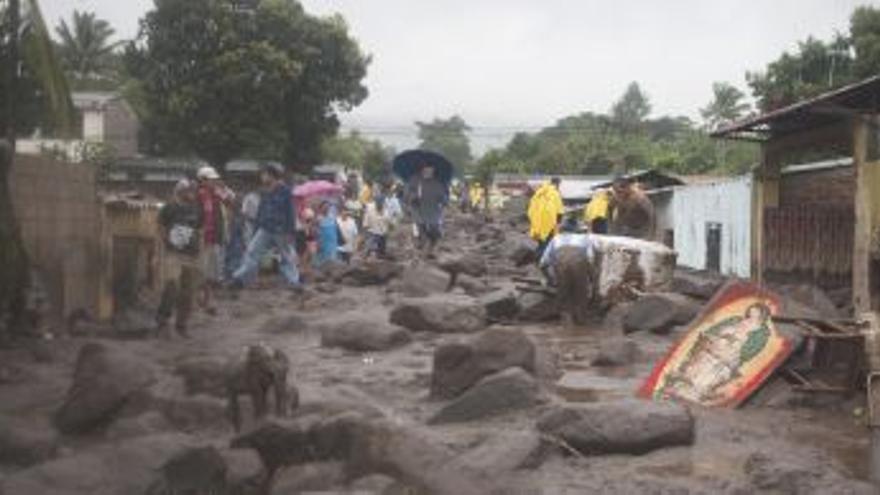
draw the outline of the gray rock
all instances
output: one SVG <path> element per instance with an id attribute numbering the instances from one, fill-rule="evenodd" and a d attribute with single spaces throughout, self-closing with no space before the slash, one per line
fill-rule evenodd
<path id="1" fill-rule="evenodd" d="M 344 485 L 346 480 L 344 465 L 340 462 L 321 462 L 295 466 L 285 469 L 277 478 L 271 491 L 271 495 L 287 495 L 313 492 L 326 493 L 332 493 L 333 489 Z"/>
<path id="2" fill-rule="evenodd" d="M 511 252 L 509 258 L 518 267 L 537 262 L 537 245 L 534 241 L 530 240 L 522 240 L 517 243 Z"/>
<path id="3" fill-rule="evenodd" d="M 155 380 L 152 368 L 141 358 L 133 354 L 116 349 L 110 349 L 99 343 L 88 343 L 80 350 L 75 367 L 73 381 L 64 403 L 54 414 L 54 423 L 62 433 L 83 433 L 111 423 L 129 399 L 153 384 Z"/>
<path id="4" fill-rule="evenodd" d="M 213 447 L 192 447 L 180 451 L 167 460 L 162 466 L 159 474 L 149 490 L 149 495 L 171 495 L 189 493 L 224 493 L 227 489 L 226 475 L 227 467 L 225 460 L 218 450 Z"/>
<path id="5" fill-rule="evenodd" d="M 178 397 L 163 399 L 162 411 L 167 420 L 178 430 L 189 432 L 201 430 L 224 430 L 231 427 L 228 415 L 227 405 L 225 401 L 214 397 L 199 395 L 191 397 Z M 248 411 L 247 407 L 242 410 Z"/>
<path id="6" fill-rule="evenodd" d="M 296 314 L 289 314 L 269 318 L 257 331 L 261 333 L 284 335 L 303 332 L 307 329 L 308 325 L 300 315 Z"/>
<path id="7" fill-rule="evenodd" d="M 516 319 L 520 310 L 515 291 L 511 289 L 503 289 L 485 295 L 479 298 L 479 301 L 486 310 L 487 314 L 490 319 L 509 321 Z"/>
<path id="8" fill-rule="evenodd" d="M 130 417 L 122 418 L 115 422 L 107 429 L 105 433 L 108 439 L 115 440 L 120 440 L 156 434 L 171 431 L 173 426 L 160 411 L 150 411 L 136 416 Z"/>
<path id="9" fill-rule="evenodd" d="M 382 285 L 386 284 L 398 276 L 403 272 L 403 268 L 398 264 L 388 261 L 370 261 L 358 264 L 348 269 L 342 277 L 342 282 L 348 285 L 361 287 L 365 286 Z"/>
<path id="10" fill-rule="evenodd" d="M 393 284 L 393 289 L 405 297 L 414 298 L 423 298 L 432 295 L 446 292 L 449 287 L 450 280 L 449 275 L 438 269 L 427 265 L 419 265 L 406 268 L 398 279 Z"/>
<path id="11" fill-rule="evenodd" d="M 725 282 L 724 278 L 716 274 L 681 270 L 676 270 L 671 281 L 669 291 L 705 301 L 711 300 Z"/>
<path id="12" fill-rule="evenodd" d="M 562 407 L 545 413 L 538 421 L 538 430 L 561 440 L 584 455 L 619 454 L 642 454 L 665 447 L 691 445 L 694 440 L 694 420 L 688 409 L 673 403 L 659 403 L 651 401 L 623 400 L 583 405 L 579 407 Z"/>
<path id="13" fill-rule="evenodd" d="M 510 368 L 495 374 L 485 377 L 459 397 L 442 408 L 429 420 L 429 424 L 440 424 L 462 422 L 478 420 L 512 411 L 531 407 L 539 402 L 540 388 L 536 380 L 528 373 L 520 368 Z"/>
<path id="14" fill-rule="evenodd" d="M 604 339 L 600 342 L 598 354 L 593 360 L 591 364 L 598 367 L 607 367 L 628 366 L 633 364 L 640 358 L 641 353 L 636 342 L 631 339 L 624 337 L 610 337 Z"/>
<path id="15" fill-rule="evenodd" d="M 326 347 L 337 347 L 357 352 L 383 351 L 409 343 L 412 335 L 405 329 L 394 325 L 372 321 L 357 321 L 353 320 L 339 323 L 322 329 L 321 346 Z"/>
<path id="16" fill-rule="evenodd" d="M 867 495 L 876 493 L 876 489 L 869 484 L 854 480 L 846 479 L 829 467 L 827 463 L 819 464 L 799 459 L 796 463 L 793 458 L 789 460 L 775 459 L 763 453 L 756 453 L 749 456 L 745 464 L 745 472 L 756 492 L 767 493 L 792 494 L 826 494 Z"/>
<path id="17" fill-rule="evenodd" d="M 516 329 L 493 328 L 488 330 L 466 343 L 454 343 L 441 346 L 435 349 L 431 382 L 431 396 L 437 398 L 454 398 L 486 376 L 513 367 L 518 367 L 533 373 L 536 368 L 536 346 L 523 331 Z"/>
<path id="18" fill-rule="evenodd" d="M 493 291 L 493 287 L 483 280 L 482 279 L 465 274 L 459 274 L 456 282 L 456 286 L 461 288 L 468 296 L 477 297 L 487 294 Z"/>
<path id="19" fill-rule="evenodd" d="M 530 431 L 509 431 L 490 438 L 461 456 L 458 462 L 493 476 L 517 470 L 536 469 L 542 464 L 549 454 L 549 448 L 537 432 L 529 430 Z"/>
<path id="20" fill-rule="evenodd" d="M 624 332 L 629 333 L 644 331 L 660 334 L 667 334 L 675 325 L 687 325 L 700 311 L 700 306 L 688 297 L 672 293 L 652 293 L 641 298 L 630 306 L 628 312 L 624 315 L 622 323 Z"/>
<path id="21" fill-rule="evenodd" d="M 559 312 L 558 305 L 554 297 L 543 294 L 529 292 L 521 293 L 518 299 L 520 310 L 519 319 L 526 322 L 546 322 L 555 320 L 559 318 Z"/>
<path id="22" fill-rule="evenodd" d="M 465 274 L 474 277 L 482 277 L 486 275 L 488 271 L 486 260 L 482 257 L 472 253 L 455 256 L 447 257 L 440 260 L 438 264 L 441 269 L 446 272 L 452 274 Z"/>
<path id="23" fill-rule="evenodd" d="M 440 333 L 473 333 L 483 329 L 487 326 L 486 310 L 472 298 L 449 295 L 443 295 L 422 299 L 406 300 L 397 305 L 390 314 L 390 322 L 414 331 L 426 331 Z"/>
<path id="24" fill-rule="evenodd" d="M 5 417 L 0 420 L 0 464 L 10 465 L 18 467 L 28 467 L 51 459 L 55 456 L 59 446 L 59 441 L 57 433 L 49 427 L 44 428 Z"/>
<path id="25" fill-rule="evenodd" d="M 231 365 L 231 361 L 214 358 L 194 358 L 183 361 L 176 366 L 175 373 L 183 379 L 186 391 L 189 395 L 204 394 L 222 398 L 226 396 L 226 379 Z"/>
<path id="26" fill-rule="evenodd" d="M 813 285 L 807 284 L 774 287 L 771 289 L 781 297 L 784 313 L 788 316 L 827 319 L 841 318 L 841 312 L 825 292 Z"/>
<path id="27" fill-rule="evenodd" d="M 4 493 L 10 495 L 99 495 L 144 494 L 155 480 L 155 475 L 161 468 L 170 452 L 178 452 L 184 449 L 197 446 L 197 439 L 180 434 L 164 434 L 138 438 L 123 442 L 116 442 L 44 463 L 16 473 L 4 479 L 3 484 Z"/>
<path id="28" fill-rule="evenodd" d="M 226 448 L 219 451 L 223 459 L 227 468 L 226 479 L 228 489 L 230 494 L 255 494 L 260 492 L 254 490 L 248 491 L 249 488 L 258 487 L 263 478 L 263 465 L 258 455 L 254 451 L 240 450 L 233 450 Z"/>

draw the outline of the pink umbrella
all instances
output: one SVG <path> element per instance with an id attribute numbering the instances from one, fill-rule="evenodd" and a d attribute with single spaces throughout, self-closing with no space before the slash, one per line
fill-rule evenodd
<path id="1" fill-rule="evenodd" d="M 339 196 L 344 192 L 344 188 L 342 186 L 326 181 L 318 180 L 306 182 L 294 188 L 293 194 L 295 198 L 308 199 L 318 197 Z"/>

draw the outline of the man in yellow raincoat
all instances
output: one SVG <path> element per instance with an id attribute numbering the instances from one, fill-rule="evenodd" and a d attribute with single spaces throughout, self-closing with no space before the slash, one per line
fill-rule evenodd
<path id="1" fill-rule="evenodd" d="M 538 257 L 540 258 L 547 245 L 556 233 L 559 222 L 564 212 L 564 207 L 559 189 L 560 179 L 555 177 L 551 182 L 545 183 L 536 190 L 529 203 L 528 216 L 530 223 L 530 235 L 538 244 Z"/>
<path id="2" fill-rule="evenodd" d="M 483 188 L 479 182 L 472 184 L 469 191 L 471 205 L 472 209 L 477 210 L 481 208 L 483 200 Z"/>
<path id="3" fill-rule="evenodd" d="M 590 201 L 586 206 L 584 212 L 584 219 L 586 223 L 590 228 L 591 233 L 598 234 L 607 234 L 608 232 L 610 213 L 610 205 L 611 195 L 608 190 L 600 190 L 593 195 Z"/>

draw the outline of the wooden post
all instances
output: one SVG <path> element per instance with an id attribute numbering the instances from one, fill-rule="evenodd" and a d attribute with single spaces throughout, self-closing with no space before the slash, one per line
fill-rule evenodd
<path id="1" fill-rule="evenodd" d="M 871 297 L 870 268 L 870 260 L 871 238 L 873 230 L 872 200 L 871 195 L 880 191 L 874 191 L 872 175 L 868 169 L 867 158 L 868 124 L 864 119 L 858 118 L 853 121 L 852 133 L 853 161 L 856 189 L 854 209 L 855 222 L 852 282 L 852 292 L 853 304 L 856 314 L 863 314 L 872 310 Z"/>
<path id="2" fill-rule="evenodd" d="M 764 143 L 761 151 L 762 157 L 760 166 L 753 175 L 752 192 L 751 248 L 751 277 L 753 282 L 760 285 L 764 283 L 765 262 L 764 255 L 765 225 L 765 212 L 767 208 L 777 207 L 779 203 L 779 192 L 780 164 L 776 154 L 772 150 L 772 143 Z"/>

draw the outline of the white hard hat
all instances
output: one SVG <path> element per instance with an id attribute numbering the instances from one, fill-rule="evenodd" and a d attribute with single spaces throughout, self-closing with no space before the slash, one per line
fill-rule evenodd
<path id="1" fill-rule="evenodd" d="M 197 172 L 197 178 L 201 180 L 207 180 L 220 179 L 220 175 L 218 173 L 213 167 L 209 166 L 205 166 L 200 168 Z"/>

